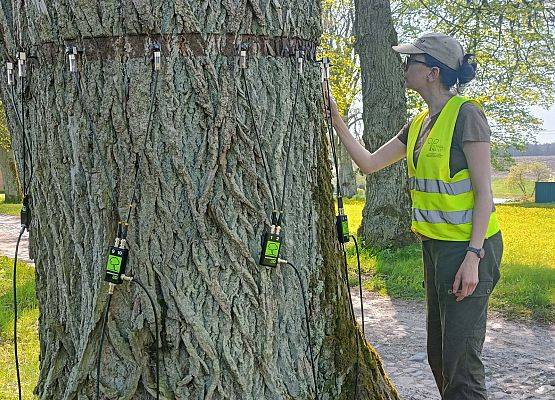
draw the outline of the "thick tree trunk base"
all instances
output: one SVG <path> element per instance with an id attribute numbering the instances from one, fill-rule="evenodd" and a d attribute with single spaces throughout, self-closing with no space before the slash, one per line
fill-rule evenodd
<path id="1" fill-rule="evenodd" d="M 31 186 L 34 209 L 31 240 L 35 253 L 39 307 L 40 375 L 36 392 L 40 399 L 82 400 L 94 398 L 96 358 L 102 361 L 100 380 L 103 398 L 145 400 L 155 396 L 155 312 L 161 324 L 160 369 L 162 398 L 195 400 L 314 399 L 313 385 L 307 349 L 304 310 L 296 276 L 287 265 L 272 269 L 259 267 L 260 238 L 270 223 L 270 188 L 281 194 L 288 141 L 287 133 L 297 75 L 290 51 L 260 50 L 257 42 L 249 48 L 246 75 L 262 149 L 268 159 L 270 180 L 268 185 L 236 55 L 222 53 L 228 36 L 240 32 L 273 38 L 268 43 L 288 43 L 288 34 L 316 43 L 320 34 L 318 1 L 304 0 L 286 7 L 272 1 L 263 8 L 257 3 L 171 1 L 151 7 L 151 2 L 139 0 L 98 8 L 94 2 L 47 1 L 43 8 L 30 3 L 6 13 L 7 3 L 2 1 L 2 27 L 22 26 L 38 57 L 29 75 L 28 111 L 30 149 L 34 149 L 35 177 Z M 330 168 L 321 111 L 320 68 L 307 60 L 298 101 L 282 226 L 285 239 L 281 255 L 299 268 L 310 307 L 312 342 L 317 364 L 317 382 L 323 399 L 352 400 L 357 330 L 350 319 L 335 235 Z M 114 241 L 117 221 L 125 217 L 131 198 L 135 161 L 139 159 L 137 203 L 132 209 L 128 237 L 130 255 L 127 273 L 140 279 L 157 302 L 155 311 L 137 286 L 118 285 L 111 304 L 103 352 L 98 349 L 107 289 L 103 279 L 108 250 Z M 362 399 L 398 399 L 396 391 L 388 380 L 376 354 L 358 338 L 362 349 Z M 162 65 L 154 98 L 154 115 L 151 132 L 147 132 L 151 92 L 154 88 L 150 33 L 157 30 L 159 21 L 170 35 L 164 36 Z M 77 58 L 82 92 L 77 91 L 75 77 L 69 73 L 64 44 L 82 44 L 88 50 Z M 176 32 L 193 32 L 205 40 L 200 51 Z M 12 31 L 0 46 L 8 45 L 5 54 L 16 54 Z M 120 34 L 122 24 L 133 37 Z M 92 115 L 93 134 L 86 115 Z"/>

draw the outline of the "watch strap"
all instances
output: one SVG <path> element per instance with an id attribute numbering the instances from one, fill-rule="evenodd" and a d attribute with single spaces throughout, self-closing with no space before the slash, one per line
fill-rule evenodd
<path id="1" fill-rule="evenodd" d="M 483 248 L 480 248 L 480 249 L 469 246 L 466 248 L 466 252 L 471 252 L 475 254 L 476 254 L 477 257 L 481 259 L 483 258 L 482 253 Z"/>

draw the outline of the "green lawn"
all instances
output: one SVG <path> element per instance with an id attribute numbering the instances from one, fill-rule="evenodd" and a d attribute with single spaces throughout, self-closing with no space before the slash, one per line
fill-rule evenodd
<path id="1" fill-rule="evenodd" d="M 20 214 L 20 212 L 22 205 L 20 204 L 5 204 L 4 202 L 5 198 L 5 194 L 0 194 L 0 214 L 16 215 L 16 216 Z"/>
<path id="2" fill-rule="evenodd" d="M 35 273 L 34 268 L 24 263 L 18 263 L 17 280 L 18 312 L 18 348 L 23 395 L 23 399 L 32 399 L 34 387 L 38 379 L 39 345 L 37 328 L 38 314 L 38 307 L 35 295 Z M 0 400 L 17 400 L 17 384 L 13 351 L 13 298 L 12 285 L 13 261 L 0 255 Z"/>
<path id="3" fill-rule="evenodd" d="M 502 312 L 509 317 L 548 322 L 555 322 L 555 248 L 552 241 L 555 222 L 555 204 L 537 205 L 536 204 L 497 205 L 497 211 L 504 238 L 504 253 L 501 270 L 502 277 L 491 298 L 491 307 Z M 361 252 L 361 261 L 365 277 L 363 281 L 364 288 L 392 296 L 409 299 L 424 299 L 424 291 L 421 284 L 423 276 L 420 245 L 416 244 L 397 250 L 388 250 L 377 252 L 365 248 Z M 347 200 L 345 205 L 346 212 L 349 216 L 351 233 L 355 234 L 360 224 L 364 202 L 359 200 Z M 356 268 L 356 257 L 354 246 L 351 242 L 348 247 L 349 279 L 353 285 L 357 285 Z"/>

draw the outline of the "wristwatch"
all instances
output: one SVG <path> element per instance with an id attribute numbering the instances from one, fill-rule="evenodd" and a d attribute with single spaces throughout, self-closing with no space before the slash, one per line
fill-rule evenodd
<path id="1" fill-rule="evenodd" d="M 475 254 L 480 259 L 484 258 L 485 252 L 483 248 L 480 248 L 480 249 L 469 246 L 466 248 L 466 252 L 471 252 Z"/>

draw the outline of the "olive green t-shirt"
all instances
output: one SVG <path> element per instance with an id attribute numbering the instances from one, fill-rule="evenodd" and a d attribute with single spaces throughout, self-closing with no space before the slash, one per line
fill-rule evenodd
<path id="1" fill-rule="evenodd" d="M 450 174 L 452 178 L 457 172 L 468 168 L 467 160 L 463 150 L 463 143 L 468 141 L 481 142 L 490 142 L 491 131 L 484 112 L 475 104 L 471 102 L 466 102 L 461 106 L 456 122 L 450 152 Z M 414 157 L 415 167 L 418 161 L 418 157 L 423 145 L 439 115 L 439 113 L 432 116 L 428 116 L 424 119 L 414 152 Z M 403 127 L 397 135 L 397 137 L 403 144 L 407 145 L 408 134 L 412 119 L 403 126 Z"/>

